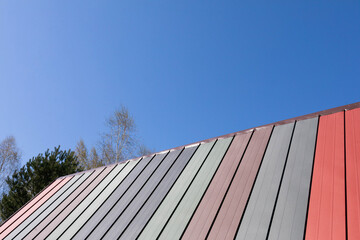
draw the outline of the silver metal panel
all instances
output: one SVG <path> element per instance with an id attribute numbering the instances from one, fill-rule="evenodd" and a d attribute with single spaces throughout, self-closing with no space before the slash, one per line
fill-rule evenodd
<path id="1" fill-rule="evenodd" d="M 211 180 L 223 158 L 233 138 L 227 138 L 225 139 L 218 140 L 211 152 L 192 183 L 169 220 L 166 225 L 159 237 L 159 239 L 179 239 L 184 231 L 186 226 L 200 201 Z"/>
<path id="2" fill-rule="evenodd" d="M 68 229 L 73 223 L 77 225 L 77 220 L 79 221 L 83 218 L 79 218 L 79 217 L 88 207 L 91 208 L 90 204 L 102 193 L 104 189 L 111 189 L 106 187 L 112 182 L 112 181 L 115 177 L 119 175 L 120 171 L 124 168 L 125 164 L 120 164 L 115 167 L 104 179 L 75 209 L 62 221 L 47 238 L 48 239 L 56 239 L 62 235 L 66 229 Z M 127 163 L 126 166 L 128 165 Z"/>
<path id="3" fill-rule="evenodd" d="M 113 233 L 109 236 L 120 236 L 119 232 L 121 235 L 121 239 L 135 239 L 157 208 L 177 179 L 189 161 L 196 150 L 198 146 L 193 147 L 184 149 L 184 150 L 158 185 L 149 198 L 146 199 L 146 203 L 141 207 L 139 206 L 142 201 L 137 199 L 136 202 L 137 204 L 132 207 L 137 216 L 133 217 L 129 217 L 132 215 L 127 211 L 121 216 L 110 231 L 106 234 Z M 126 227 L 126 232 L 121 233 L 121 225 Z M 141 193 L 141 197 L 145 197 L 145 193 Z M 116 232 L 113 232 L 114 226 L 116 226 Z"/>
<path id="4" fill-rule="evenodd" d="M 255 240 L 260 239 L 262 240 L 266 238 L 279 187 L 291 140 L 294 124 L 294 123 L 277 126 L 274 129 L 256 180 L 251 194 L 242 220 L 237 234 L 236 239 L 253 239 Z"/>
<path id="5" fill-rule="evenodd" d="M 12 239 L 17 235 L 29 224 L 38 216 L 50 206 L 68 189 L 80 178 L 81 178 L 82 174 L 80 175 L 76 175 L 70 180 L 60 189 L 49 199 L 43 204 L 34 212 L 24 221 L 18 226 L 9 234 L 7 235 L 5 239 Z"/>
<path id="6" fill-rule="evenodd" d="M 157 186 L 161 181 L 164 176 L 172 165 L 177 162 L 177 159 L 182 150 L 177 150 L 169 153 L 159 166 L 153 173 L 142 187 L 134 197 L 134 198 L 129 201 L 128 200 L 129 204 L 125 204 L 128 202 L 123 202 L 122 199 L 115 205 L 109 213 L 88 237 L 88 239 L 99 239 L 103 237 L 106 239 L 111 238 L 117 238 L 121 233 L 127 226 L 131 220 L 136 214 L 141 207 Z"/>
<path id="7" fill-rule="evenodd" d="M 275 210 L 269 235 L 269 239 L 288 240 L 293 239 L 291 240 L 303 239 L 308 202 L 309 190 L 310 186 L 317 130 L 318 118 L 309 119 L 297 122 L 285 170 L 283 180 L 281 186 L 277 203 Z"/>
<path id="8" fill-rule="evenodd" d="M 146 240 L 149 239 L 155 239 L 159 234 L 179 202 L 194 178 L 203 164 L 213 146 L 214 146 L 215 141 L 203 144 L 201 144 L 196 152 L 169 192 L 147 224 L 138 239 Z"/>
<path id="9" fill-rule="evenodd" d="M 34 228 L 45 218 L 61 204 L 69 195 L 73 193 L 73 191 L 81 185 L 93 172 L 92 170 L 92 172 L 88 172 L 84 173 L 80 179 L 78 180 L 70 187 L 58 198 L 45 210 L 40 214 L 25 228 L 21 231 L 21 233 L 16 236 L 16 238 L 21 239 L 23 238 Z M 32 217 L 30 215 L 30 217 L 28 219 Z"/>
<path id="10" fill-rule="evenodd" d="M 133 169 L 138 171 L 130 172 L 129 178 L 125 178 L 124 184 L 122 184 L 110 195 L 108 199 L 104 199 L 102 204 L 96 212 L 94 211 L 85 224 L 81 227 L 77 228 L 78 232 L 75 231 L 76 229 L 74 228 L 74 239 L 85 239 L 90 233 L 96 229 L 98 224 L 103 220 L 112 209 L 117 202 L 120 201 L 124 208 L 129 204 L 131 200 L 138 192 L 151 175 L 157 168 L 167 154 L 166 153 L 156 155 L 150 162 L 148 158 L 141 161 L 142 162 L 148 164 L 140 169 Z M 107 228 L 109 227 L 112 222 L 109 222 Z"/>

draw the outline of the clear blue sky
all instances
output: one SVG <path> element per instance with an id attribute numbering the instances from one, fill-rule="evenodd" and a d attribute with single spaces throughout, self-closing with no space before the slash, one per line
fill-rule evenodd
<path id="1" fill-rule="evenodd" d="M 138 134 L 147 146 L 158 151 L 201 140 L 313 112 L 360 101 L 360 1 L 251 1 L 158 1 L 114 1 L 42 0 L 25 1 L 1 0 L 0 5 L 0 139 L 14 134 L 25 160 L 59 144 L 64 148 L 73 148 L 79 139 L 83 138 L 88 145 L 94 145 L 104 129 L 104 119 L 122 103 L 132 112 L 138 127 Z"/>

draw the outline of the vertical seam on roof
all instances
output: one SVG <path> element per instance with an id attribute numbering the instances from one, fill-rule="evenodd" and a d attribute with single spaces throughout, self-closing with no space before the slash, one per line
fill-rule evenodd
<path id="1" fill-rule="evenodd" d="M 126 206 L 117 217 L 110 226 L 108 226 L 107 230 L 106 230 L 101 238 L 102 239 L 112 227 L 115 223 L 117 220 L 128 207 L 133 201 L 139 193 L 149 180 L 166 158 L 169 155 L 170 151 L 167 151 L 167 152 L 158 165 L 151 173 L 150 175 L 142 185 L 137 192 L 127 204 Z M 147 164 L 144 168 L 138 175 L 134 180 L 132 183 L 121 196 L 113 205 L 109 211 L 106 214 L 99 222 L 93 230 L 96 229 L 100 222 L 102 222 L 114 207 L 119 201 L 122 197 L 132 185 L 141 174 L 146 168 L 149 165 Z M 104 203 L 112 194 L 110 194 L 108 198 L 104 201 L 102 202 Z M 87 235 L 90 236 L 91 232 Z M 153 157 L 151 160 L 152 160 L 155 158 Z M 115 191 L 117 187 L 113 190 Z M 151 162 L 150 160 L 149 163 Z"/>
<path id="2" fill-rule="evenodd" d="M 252 131 L 249 139 L 243 152 L 240 160 L 238 164 L 230 182 L 225 193 L 217 211 L 211 224 L 209 228 L 205 238 L 208 238 L 209 235 L 217 217 L 222 206 L 230 188 L 238 170 L 241 163 L 249 145 L 253 136 L 255 131 Z M 235 136 L 234 137 L 235 139 Z"/>
<path id="3" fill-rule="evenodd" d="M 145 223 L 143 227 L 139 233 L 136 237 L 137 238 L 139 237 L 144 230 L 147 224 L 149 223 L 153 216 L 161 205 L 167 196 L 174 186 L 181 175 L 184 171 L 187 165 L 188 165 L 192 158 L 198 150 L 201 144 L 195 144 L 192 146 L 196 146 L 196 149 L 192 155 L 191 155 L 189 160 L 181 171 L 177 178 L 176 179 L 173 184 L 169 189 L 167 193 L 166 193 L 164 197 L 160 202 L 159 204 L 153 212 L 147 222 Z M 184 149 L 187 148 L 189 147 L 184 147 Z M 125 230 L 124 231 L 125 233 Z"/>
<path id="4" fill-rule="evenodd" d="M 214 143 L 211 147 L 211 148 L 207 154 L 204 160 L 194 176 L 190 183 L 187 187 L 184 193 L 180 199 L 177 203 L 176 206 L 169 217 L 168 218 L 158 235 L 156 239 L 158 239 L 164 230 L 167 225 L 169 221 L 172 217 L 173 215 L 176 211 L 179 205 L 186 194 L 188 190 L 192 184 L 194 180 L 198 174 L 200 170 L 206 161 L 209 155 L 213 149 L 216 144 L 218 140 L 216 139 Z"/>
<path id="5" fill-rule="evenodd" d="M 49 222 L 45 223 L 45 224 L 34 237 L 35 238 L 40 234 L 41 234 L 42 231 L 48 227 L 48 225 L 52 223 L 60 214 L 80 196 L 87 188 L 92 182 L 96 180 L 96 178 L 100 176 L 100 174 L 108 167 L 103 167 L 105 168 L 101 169 L 97 176 L 90 182 L 84 188 L 77 196 L 73 198 L 73 200 L 65 207 L 52 218 Z M 97 172 L 96 171 L 95 169 L 93 173 Z M 85 181 L 81 184 L 85 183 L 86 179 Z M 90 190 L 89 194 L 91 192 Z M 45 217 L 44 221 L 46 219 Z M 41 224 L 40 222 L 39 226 Z M 30 231 L 29 235 L 31 233 Z"/>
<path id="6" fill-rule="evenodd" d="M 311 176 L 310 181 L 309 191 L 307 205 L 307 209 L 305 221 L 304 230 L 303 239 L 305 239 L 307 226 L 308 215 L 309 209 L 309 205 L 311 192 L 313 176 L 314 166 L 315 159 L 315 155 L 317 148 L 318 132 L 319 128 L 319 124 L 320 116 L 318 116 L 316 135 L 314 151 L 313 155 L 312 168 Z"/>
<path id="7" fill-rule="evenodd" d="M 212 181 L 218 170 L 218 169 L 223 161 L 223 160 L 227 153 L 235 137 L 236 136 L 233 136 L 230 143 L 229 144 L 223 156 L 214 173 L 205 190 L 192 214 L 187 223 L 181 235 L 180 234 L 180 239 L 181 239 L 185 232 L 198 207 L 208 189 L 211 184 Z"/>
<path id="8" fill-rule="evenodd" d="M 115 179 L 125 167 L 128 162 L 127 161 L 125 165 L 114 177 L 99 193 L 91 202 L 90 204 L 86 206 L 86 207 L 72 222 L 60 235 L 59 238 L 60 239 L 61 237 L 71 226 L 83 213 L 83 212 L 87 210 L 91 205 L 110 183 Z M 114 167 L 109 173 L 115 170 L 116 167 L 120 165 L 116 163 Z M 60 225 L 69 215 L 60 222 L 57 227 L 60 226 Z M 78 207 L 86 198 L 85 198 L 76 206 Z M 55 228 L 50 232 L 47 237 L 55 230 L 57 229 Z M 105 176 L 101 182 L 106 178 Z M 93 190 L 96 188 L 95 186 Z"/>
<path id="9" fill-rule="evenodd" d="M 184 149 L 183 147 L 178 155 L 170 165 L 164 174 L 158 182 L 154 188 L 146 199 L 140 207 L 136 212 L 132 219 L 129 221 L 128 225 L 124 228 L 122 232 L 119 236 L 118 238 L 118 240 L 121 236 L 126 230 L 136 216 L 146 203 L 153 193 L 157 188 L 169 171 L 178 159 L 182 153 L 185 149 L 185 146 Z M 139 190 L 138 192 L 129 203 L 118 216 L 111 226 L 109 227 L 107 233 L 117 221 L 120 217 L 125 211 L 128 207 L 134 200 L 149 180 L 156 170 L 154 170 L 150 177 L 147 180 Z M 168 154 L 163 158 L 163 159 L 159 165 L 158 168 L 165 160 Z M 106 234 L 105 232 L 104 237 Z"/>
<path id="10" fill-rule="evenodd" d="M 344 174 L 345 192 L 345 225 L 346 239 L 348 239 L 348 222 L 347 205 L 347 183 L 346 166 L 346 113 L 345 115 L 346 110 L 346 108 L 343 112 L 344 116 Z"/>
<path id="11" fill-rule="evenodd" d="M 4 225 L 7 222 L 20 211 L 24 208 L 32 201 L 38 196 L 42 193 L 49 187 L 57 180 L 59 179 L 59 182 L 50 189 L 49 192 L 64 180 L 64 178 L 60 179 L 61 178 L 57 178 L 45 187 L 44 188 L 44 189 L 37 194 L 27 202 L 2 223 L 1 223 L 0 227 Z M 29 209 L 25 211 L 25 213 L 30 209 L 40 200 L 48 194 L 47 192 L 46 194 L 33 204 Z M 12 223 L 4 229 L 4 230 L 0 232 L 0 234 L 4 231 L 16 221 L 21 215 L 19 217 L 15 219 L 13 223 Z"/>
<path id="12" fill-rule="evenodd" d="M 119 186 L 121 183 L 111 192 L 111 193 L 96 210 L 82 225 L 74 234 L 73 237 L 81 230 L 92 217 L 102 206 Z M 124 192 L 121 196 L 126 193 L 126 191 L 130 188 L 132 184 L 146 167 L 153 159 L 156 154 L 154 154 L 149 161 L 138 175 Z M 134 166 L 124 178 L 121 182 L 123 182 L 131 173 L 136 167 L 137 165 L 140 161 L 146 159 L 143 157 L 141 158 L 140 158 L 138 163 Z M 83 212 L 90 206 L 112 181 L 110 181 L 102 190 L 96 198 L 85 208 Z M 103 219 L 101 219 L 97 225 L 91 230 L 88 235 L 90 235 L 97 226 Z M 118 175 L 126 166 L 124 166 L 114 178 L 113 181 Z M 108 211 L 104 217 L 104 219 L 107 215 L 112 209 L 112 208 L 108 210 Z M 131 161 L 127 161 L 126 164 L 127 164 Z M 102 179 L 104 180 L 107 176 L 106 176 Z M 68 228 L 72 225 L 71 223 Z M 113 171 L 116 167 L 114 167 Z M 107 173 L 110 174 L 110 173 L 111 172 Z M 119 200 L 121 198 L 120 196 Z M 80 216 L 82 214 L 81 212 Z M 98 184 L 99 185 L 101 182 Z M 95 186 L 94 189 L 96 188 Z M 64 231 L 65 232 L 67 229 Z"/>
<path id="13" fill-rule="evenodd" d="M 278 189 L 275 200 L 271 216 L 267 232 L 266 237 L 266 239 L 268 239 L 271 227 L 273 220 L 274 215 L 277 204 L 278 199 L 282 183 L 286 167 L 288 160 L 289 155 L 292 144 L 293 139 L 296 126 L 297 122 L 295 119 L 294 125 L 292 131 L 292 132 L 288 149 L 282 173 L 279 184 Z"/>
<path id="14" fill-rule="evenodd" d="M 271 139 L 274 129 L 275 125 L 270 126 L 272 127 L 271 132 L 268 139 L 266 146 L 264 150 L 263 155 L 261 159 L 261 161 L 257 170 L 257 171 L 253 184 L 252 184 L 250 192 L 247 200 L 239 222 L 235 233 L 234 235 L 234 239 L 235 239 L 239 230 L 239 228 L 243 219 L 244 215 L 245 212 L 248 205 L 249 201 L 250 198 L 255 184 L 260 170 L 262 165 L 265 154 L 269 145 L 269 143 Z"/>

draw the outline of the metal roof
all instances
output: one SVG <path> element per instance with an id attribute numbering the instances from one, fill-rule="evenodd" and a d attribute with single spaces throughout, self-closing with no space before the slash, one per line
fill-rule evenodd
<path id="1" fill-rule="evenodd" d="M 56 180 L 30 201 L 0 226 L 0 239 L 178 239 L 343 239 L 360 239 L 360 103 L 348 105 L 210 139 L 120 163 L 62 177 Z"/>

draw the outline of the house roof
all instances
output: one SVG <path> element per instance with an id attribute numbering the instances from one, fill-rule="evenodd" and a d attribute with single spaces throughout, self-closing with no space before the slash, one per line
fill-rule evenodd
<path id="1" fill-rule="evenodd" d="M 180 239 L 327 239 L 360 239 L 360 103 L 356 103 L 210 139 L 120 163 L 62 177 L 57 179 L 0 226 L 0 239 L 6 239 L 86 239 Z"/>

